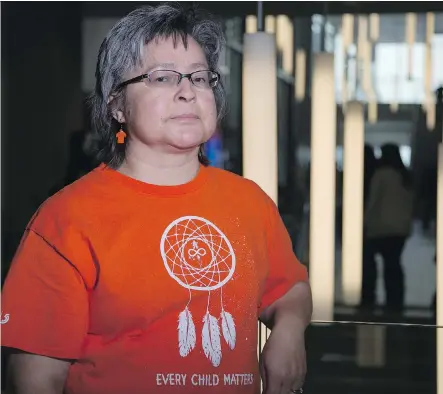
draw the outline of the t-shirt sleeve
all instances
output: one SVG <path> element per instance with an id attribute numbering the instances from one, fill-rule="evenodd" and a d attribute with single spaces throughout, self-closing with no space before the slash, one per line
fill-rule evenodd
<path id="1" fill-rule="evenodd" d="M 13 348 L 35 354 L 64 359 L 75 359 L 79 357 L 88 328 L 88 318 L 89 314 L 87 285 L 79 269 L 48 239 L 33 229 L 27 228 L 19 247 L 13 260 L 2 290 L 2 335 L 1 342 L 2 346 Z"/>
<path id="2" fill-rule="evenodd" d="M 269 198 L 267 198 L 268 216 L 266 231 L 268 258 L 268 273 L 263 290 L 259 311 L 260 313 L 267 307 L 271 305 L 280 298 L 287 292 L 297 283 L 303 281 L 308 281 L 308 275 L 306 267 L 300 263 L 293 250 L 292 243 L 288 232 L 279 213 L 278 209 L 274 202 Z"/>

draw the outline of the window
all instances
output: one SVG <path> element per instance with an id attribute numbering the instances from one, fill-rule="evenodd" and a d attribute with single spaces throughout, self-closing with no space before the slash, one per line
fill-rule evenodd
<path id="1" fill-rule="evenodd" d="M 373 46 L 373 60 L 371 68 L 372 83 L 379 103 L 386 104 L 392 103 L 407 104 L 422 104 L 425 99 L 424 83 L 425 79 L 425 55 L 426 45 L 424 41 L 424 27 L 422 34 L 418 28 L 418 38 L 413 47 L 412 54 L 412 74 L 410 79 L 408 73 L 408 66 L 409 48 L 404 39 L 403 25 L 396 26 L 393 22 L 392 26 L 385 26 L 383 38 Z M 334 36 L 335 72 L 336 100 L 341 104 L 343 97 L 343 78 L 346 71 L 350 97 L 367 102 L 366 94 L 361 90 L 360 83 L 356 83 L 357 70 L 363 66 L 358 64 L 355 58 L 356 52 L 355 44 L 348 49 L 347 59 L 345 59 L 342 43 L 342 36 L 340 32 Z M 443 18 L 443 14 L 436 14 L 436 32 L 433 36 L 431 54 L 432 59 L 431 68 L 431 85 L 434 92 L 438 87 L 443 86 L 443 40 L 443 34 L 439 25 L 438 21 Z M 313 18 L 313 36 L 318 35 L 319 20 Z M 338 21 L 335 31 L 340 31 L 341 21 Z M 404 15 L 395 15 L 401 19 Z M 385 20 L 385 24 L 389 21 Z"/>

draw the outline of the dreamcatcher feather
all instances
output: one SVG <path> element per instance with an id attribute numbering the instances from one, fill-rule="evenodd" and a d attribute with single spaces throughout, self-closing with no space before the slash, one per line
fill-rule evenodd
<path id="1" fill-rule="evenodd" d="M 222 328 L 223 335 L 226 342 L 232 351 L 235 347 L 236 341 L 236 330 L 234 320 L 232 316 L 229 312 L 222 310 L 221 314 Z"/>
<path id="2" fill-rule="evenodd" d="M 221 351 L 220 332 L 217 319 L 208 312 L 204 315 L 203 321 L 204 323 L 202 333 L 202 344 L 205 355 L 210 360 L 212 364 L 216 367 L 220 365 L 222 355 Z"/>
<path id="3" fill-rule="evenodd" d="M 195 348 L 196 342 L 196 335 L 195 326 L 193 321 L 191 312 L 189 310 L 187 306 L 180 314 L 179 317 L 178 334 L 179 332 L 179 351 L 181 356 L 185 357 Z"/>

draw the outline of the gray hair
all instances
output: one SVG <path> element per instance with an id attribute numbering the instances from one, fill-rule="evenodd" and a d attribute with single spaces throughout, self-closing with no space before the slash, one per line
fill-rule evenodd
<path id="1" fill-rule="evenodd" d="M 96 70 L 96 82 L 95 89 L 89 100 L 91 112 L 91 126 L 98 135 L 100 140 L 100 146 L 97 159 L 114 168 L 119 166 L 125 158 L 126 144 L 118 145 L 115 136 L 119 126 L 112 113 L 116 105 L 124 105 L 124 92 L 117 92 L 116 87 L 122 82 L 125 75 L 138 66 L 143 66 L 143 47 L 153 40 L 172 37 L 175 46 L 180 38 L 186 48 L 188 36 L 192 37 L 203 49 L 210 69 L 216 71 L 220 54 L 225 43 L 222 26 L 212 18 L 204 14 L 194 6 L 186 7 L 178 3 L 170 5 L 146 6 L 135 10 L 122 19 L 113 27 L 104 40 L 100 48 Z M 223 86 L 221 82 L 213 89 L 217 108 L 218 122 L 226 112 L 226 96 Z M 203 152 L 203 147 L 200 147 L 199 158 L 201 163 L 207 165 L 208 161 Z M 114 95 L 113 101 L 109 102 Z"/>

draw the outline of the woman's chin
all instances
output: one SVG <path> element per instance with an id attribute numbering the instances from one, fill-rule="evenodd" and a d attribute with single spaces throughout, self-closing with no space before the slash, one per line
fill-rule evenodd
<path id="1" fill-rule="evenodd" d="M 179 135 L 174 135 L 170 140 L 171 145 L 178 149 L 183 150 L 191 150 L 199 147 L 202 143 L 206 142 L 207 139 L 203 133 L 193 132 L 184 132 Z"/>

